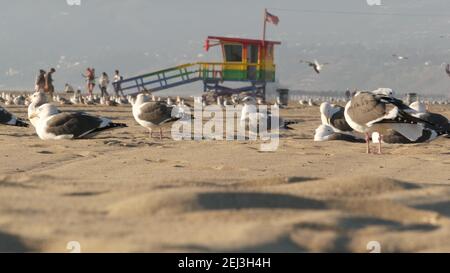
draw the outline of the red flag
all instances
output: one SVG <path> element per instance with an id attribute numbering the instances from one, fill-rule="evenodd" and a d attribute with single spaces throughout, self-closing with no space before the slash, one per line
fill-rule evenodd
<path id="1" fill-rule="evenodd" d="M 279 21 L 279 20 L 278 16 L 273 15 L 266 11 L 266 21 L 275 24 L 273 25 L 278 25 Z"/>

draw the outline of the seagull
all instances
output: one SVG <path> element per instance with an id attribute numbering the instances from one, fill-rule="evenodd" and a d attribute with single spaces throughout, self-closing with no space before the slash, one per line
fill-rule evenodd
<path id="1" fill-rule="evenodd" d="M 445 70 L 446 74 L 450 77 L 450 64 L 447 64 Z"/>
<path id="2" fill-rule="evenodd" d="M 382 95 L 392 97 L 394 96 L 394 91 L 390 88 L 379 88 L 377 89 L 372 91 L 372 93 L 378 95 Z"/>
<path id="3" fill-rule="evenodd" d="M 416 111 L 418 113 L 415 113 L 411 114 L 415 117 L 422 119 L 432 124 L 435 127 L 431 127 L 429 124 L 425 124 L 425 127 L 432 130 L 433 130 L 436 126 L 438 130 L 450 132 L 450 125 L 449 121 L 445 116 L 441 115 L 441 114 L 428 112 L 424 103 L 416 101 L 410 104 L 410 108 Z"/>
<path id="4" fill-rule="evenodd" d="M 76 105 L 78 104 L 82 104 L 81 90 L 80 92 L 79 88 L 74 95 L 70 97 L 70 101 L 71 103 Z"/>
<path id="5" fill-rule="evenodd" d="M 232 104 L 236 106 L 237 104 L 238 106 L 238 101 L 239 99 L 237 95 L 233 95 L 232 94 L 231 99 Z"/>
<path id="6" fill-rule="evenodd" d="M 18 95 L 20 96 L 16 96 L 13 100 L 14 104 L 17 105 L 25 105 L 25 97 L 22 95 Z"/>
<path id="7" fill-rule="evenodd" d="M 413 102 L 412 102 L 409 107 L 419 113 L 425 113 L 427 112 L 426 105 L 424 103 L 417 101 Z"/>
<path id="8" fill-rule="evenodd" d="M 338 131 L 334 130 L 336 129 L 328 125 L 322 124 L 315 130 L 314 141 L 323 141 L 340 140 L 344 141 L 353 142 L 363 143 L 364 141 L 365 140 L 359 137 Z"/>
<path id="9" fill-rule="evenodd" d="M 396 54 L 392 54 L 392 58 L 393 57 L 399 60 L 408 60 L 408 57 L 404 56 L 401 56 Z"/>
<path id="10" fill-rule="evenodd" d="M 306 63 L 311 67 L 312 67 L 317 74 L 321 74 L 320 73 L 323 68 L 323 66 L 327 65 L 330 63 L 326 63 L 320 64 L 317 60 L 311 61 L 300 60 L 300 63 Z"/>
<path id="11" fill-rule="evenodd" d="M 308 105 L 312 107 L 313 106 L 317 106 L 317 103 L 311 98 L 309 98 L 308 101 Z"/>
<path id="12" fill-rule="evenodd" d="M 0 108 L 0 124 L 12 126 L 23 127 L 28 127 L 29 125 L 25 122 L 19 118 L 18 118 L 6 110 L 1 107 Z"/>
<path id="13" fill-rule="evenodd" d="M 383 143 L 394 144 L 404 144 L 419 143 L 430 142 L 430 141 L 435 139 L 439 136 L 436 131 L 424 128 L 422 132 L 420 137 L 417 139 L 413 141 L 407 138 L 395 131 L 391 131 L 388 135 L 384 134 L 382 138 L 378 132 L 373 132 L 372 135 L 372 139 L 373 143 L 380 144 L 381 142 Z"/>
<path id="14" fill-rule="evenodd" d="M 355 133 L 353 128 L 348 124 L 345 118 L 345 108 L 341 106 L 332 104 L 328 102 L 323 102 L 320 106 L 321 120 L 323 125 L 330 126 L 336 132 L 351 134 Z"/>
<path id="15" fill-rule="evenodd" d="M 87 138 L 103 131 L 111 129 L 127 127 L 127 124 L 118 123 L 114 123 L 110 120 L 102 117 L 95 117 L 83 112 L 65 113 L 61 113 L 56 106 L 47 103 L 40 106 L 34 115 L 38 115 L 39 119 L 36 129 L 36 132 L 42 140 L 79 139 L 83 138 Z"/>
<path id="16" fill-rule="evenodd" d="M 285 120 L 281 117 L 274 116 L 267 108 L 267 113 L 259 112 L 256 106 L 256 99 L 251 96 L 247 96 L 242 99 L 244 105 L 241 111 L 240 122 L 240 126 L 243 128 L 247 128 L 247 124 L 251 124 L 250 120 L 252 120 L 254 124 L 258 124 L 265 123 L 267 130 L 272 130 L 272 119 L 276 120 L 278 118 L 279 124 L 279 129 L 290 130 L 295 130 L 288 125 L 297 124 L 298 121 L 289 120 Z M 251 133 L 256 133 L 255 131 Z"/>
<path id="17" fill-rule="evenodd" d="M 401 101 L 393 97 L 382 94 L 375 94 L 371 92 L 357 92 L 350 102 L 348 102 L 345 108 L 345 118 L 349 125 L 356 131 L 365 134 L 365 138 L 367 145 L 367 153 L 370 153 L 369 140 L 369 135 L 376 131 L 380 136 L 378 151 L 381 155 L 381 143 L 384 135 L 390 135 L 394 131 L 398 133 L 411 141 L 417 141 L 421 136 L 426 123 L 436 129 L 438 134 L 443 134 L 442 130 L 435 128 L 435 125 L 427 121 L 412 115 L 415 111 L 407 106 Z"/>
<path id="18" fill-rule="evenodd" d="M 39 120 L 39 118 L 36 113 L 38 107 L 46 103 L 48 103 L 48 99 L 45 93 L 44 92 L 36 91 L 38 92 L 34 92 L 31 96 L 31 102 L 28 107 L 28 118 L 31 123 L 34 127 L 36 127 Z"/>
<path id="19" fill-rule="evenodd" d="M 58 95 L 57 94 L 56 99 L 53 100 L 57 102 L 61 105 L 72 105 L 73 103 L 69 100 L 65 98 Z"/>
<path id="20" fill-rule="evenodd" d="M 168 126 L 172 123 L 181 119 L 181 116 L 172 116 L 172 111 L 174 107 L 170 106 L 163 102 L 159 101 L 150 101 L 148 97 L 144 94 L 139 94 L 136 99 L 132 107 L 133 116 L 138 124 L 149 130 L 150 137 L 153 138 L 153 129 L 159 128 L 160 134 L 160 139 L 162 139 L 162 127 Z"/>

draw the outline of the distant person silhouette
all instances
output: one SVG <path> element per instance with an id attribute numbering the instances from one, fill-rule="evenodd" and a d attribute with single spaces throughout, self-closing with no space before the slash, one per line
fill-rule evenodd
<path id="1" fill-rule="evenodd" d="M 54 79 L 53 78 L 53 74 L 57 71 L 53 68 L 51 68 L 50 71 L 45 74 L 45 87 L 44 89 L 48 96 L 50 101 L 52 102 L 55 89 L 53 83 Z"/>
<path id="2" fill-rule="evenodd" d="M 45 87 L 45 82 L 46 82 L 45 78 L 45 74 L 46 72 L 44 70 L 40 69 L 38 74 L 36 78 L 35 85 L 35 92 L 44 91 Z"/>
<path id="3" fill-rule="evenodd" d="M 93 95 L 93 91 L 95 86 L 95 71 L 93 68 L 89 68 L 89 66 L 86 70 L 86 74 L 82 75 L 86 78 L 87 89 L 89 96 L 91 96 Z"/>
<path id="4" fill-rule="evenodd" d="M 351 92 L 348 88 L 345 93 L 345 97 L 348 102 L 351 98 Z"/>
<path id="5" fill-rule="evenodd" d="M 106 96 L 110 96 L 109 95 L 107 91 L 107 89 L 109 82 L 109 78 L 106 72 L 103 72 L 99 80 L 99 86 L 101 91 L 101 95 L 102 97 Z"/>
<path id="6" fill-rule="evenodd" d="M 123 78 L 120 74 L 119 70 L 115 70 L 115 74 L 113 80 L 114 83 L 116 83 L 122 80 L 123 80 Z M 120 86 L 114 85 L 114 89 L 116 96 L 120 96 L 121 93 L 121 96 L 124 96 L 124 94 Z"/>

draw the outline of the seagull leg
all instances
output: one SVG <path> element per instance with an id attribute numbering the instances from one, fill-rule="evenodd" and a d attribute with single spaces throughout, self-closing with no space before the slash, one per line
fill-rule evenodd
<path id="1" fill-rule="evenodd" d="M 162 128 L 160 128 L 160 140 L 162 140 L 163 133 L 162 132 Z"/>
<path id="2" fill-rule="evenodd" d="M 370 154 L 370 142 L 369 142 L 370 140 L 369 133 L 366 132 L 365 135 L 365 139 L 367 147 L 366 152 L 368 154 Z"/>
<path id="3" fill-rule="evenodd" d="M 382 150 L 381 146 L 382 146 L 383 135 L 379 134 L 379 138 L 378 139 L 379 143 L 378 148 L 378 154 L 382 154 Z"/>

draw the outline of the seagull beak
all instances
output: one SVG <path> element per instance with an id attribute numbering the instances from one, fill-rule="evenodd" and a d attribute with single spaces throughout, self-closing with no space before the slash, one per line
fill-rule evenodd
<path id="1" fill-rule="evenodd" d="M 38 117 L 38 114 L 36 113 L 32 113 L 29 117 L 29 119 L 33 119 Z"/>

